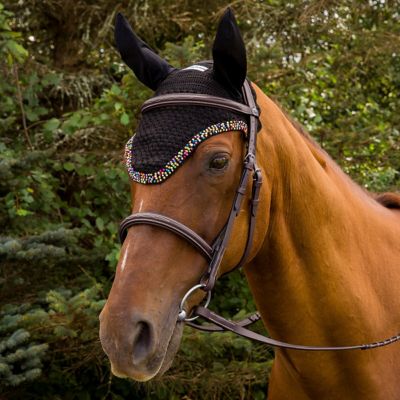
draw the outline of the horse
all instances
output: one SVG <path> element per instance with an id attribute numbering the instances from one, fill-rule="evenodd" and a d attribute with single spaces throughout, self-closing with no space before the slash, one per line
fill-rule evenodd
<path id="1" fill-rule="evenodd" d="M 373 195 L 354 183 L 316 142 L 252 82 L 251 87 L 260 113 L 255 157 L 264 181 L 259 189 L 258 208 L 251 246 L 247 245 L 251 212 L 248 206 L 252 195 L 252 180 L 245 182 L 244 199 L 233 222 L 231 236 L 216 273 L 217 277 L 229 272 L 242 260 L 244 251 L 248 252 L 243 269 L 264 325 L 273 338 L 306 345 L 335 346 L 375 341 L 400 331 L 400 295 L 400 196 L 393 193 Z M 154 225 L 136 224 L 127 229 L 110 294 L 100 316 L 100 338 L 103 349 L 110 359 L 113 374 L 144 382 L 162 374 L 169 368 L 179 345 L 186 316 L 208 295 L 204 290 L 188 291 L 199 283 L 207 270 L 206 256 L 180 236 Z M 224 229 L 241 177 L 246 146 L 246 128 L 238 122 L 195 141 L 191 148 L 185 147 L 170 169 L 150 171 L 136 154 L 143 150 L 154 163 L 153 140 L 146 141 L 146 135 L 136 138 L 137 148 L 128 146 L 127 157 L 131 178 L 132 214 L 155 213 L 171 219 L 195 232 L 206 243 L 213 243 Z M 304 399 L 400 399 L 400 344 L 395 344 L 367 351 L 302 352 L 286 348 L 277 349 L 269 383 L 268 395 L 271 400 Z M 172 80 L 185 92 L 190 75 L 201 78 L 205 73 L 216 87 L 237 101 L 246 77 L 246 54 L 243 41 L 231 10 L 227 9 L 220 21 L 213 46 L 213 60 L 180 70 L 173 68 L 136 35 L 122 15 L 118 15 L 115 34 L 118 48 L 123 59 L 145 85 L 156 91 Z M 204 103 L 190 113 L 186 106 L 171 105 L 174 115 L 196 117 Z M 157 124 L 149 110 L 146 121 Z M 174 130 L 167 133 L 174 142 Z M 180 120 L 173 120 L 178 130 Z"/>

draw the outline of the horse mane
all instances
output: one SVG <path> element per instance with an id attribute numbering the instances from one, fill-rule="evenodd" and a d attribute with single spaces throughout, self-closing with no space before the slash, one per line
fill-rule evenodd
<path id="1" fill-rule="evenodd" d="M 385 192 L 387 193 L 375 194 L 372 195 L 376 201 L 385 207 L 391 209 L 400 209 L 400 194 L 395 193 L 391 192 Z"/>
<path id="2" fill-rule="evenodd" d="M 400 193 L 389 192 L 381 193 L 372 193 L 364 189 L 363 190 L 377 202 L 386 208 L 391 209 L 400 209 Z M 320 152 L 327 154 L 306 130 L 302 124 L 301 124 L 292 117 L 289 114 L 276 99 L 272 99 L 280 108 L 286 117 L 292 125 L 307 141 L 312 147 Z"/>

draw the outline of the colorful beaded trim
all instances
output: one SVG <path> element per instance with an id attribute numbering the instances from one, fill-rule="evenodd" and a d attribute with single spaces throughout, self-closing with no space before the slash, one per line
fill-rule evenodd
<path id="1" fill-rule="evenodd" d="M 201 131 L 192 137 L 190 141 L 161 169 L 153 173 L 143 173 L 135 170 L 132 165 L 132 146 L 133 136 L 127 143 L 125 149 L 125 160 L 128 172 L 131 179 L 139 183 L 146 184 L 154 184 L 162 182 L 166 179 L 177 169 L 202 141 L 212 136 L 223 132 L 232 131 L 242 131 L 246 134 L 248 129 L 247 124 L 242 121 L 227 121 L 213 125 Z"/>

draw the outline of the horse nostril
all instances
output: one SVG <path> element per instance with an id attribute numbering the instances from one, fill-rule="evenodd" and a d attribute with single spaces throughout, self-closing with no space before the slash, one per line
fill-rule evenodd
<path id="1" fill-rule="evenodd" d="M 150 324 L 144 321 L 141 321 L 137 323 L 136 331 L 136 335 L 134 339 L 133 346 L 133 360 L 135 364 L 137 364 L 147 357 L 150 352 L 153 340 L 153 333 Z"/>

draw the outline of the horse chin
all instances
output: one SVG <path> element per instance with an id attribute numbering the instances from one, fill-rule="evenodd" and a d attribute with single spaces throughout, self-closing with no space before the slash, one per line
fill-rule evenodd
<path id="1" fill-rule="evenodd" d="M 129 370 L 129 372 L 122 373 L 111 363 L 111 370 L 113 374 L 118 377 L 131 379 L 140 382 L 145 382 L 155 378 L 161 377 L 171 366 L 174 358 L 179 348 L 183 331 L 183 324 L 178 322 L 175 326 L 170 338 L 163 347 L 159 351 L 158 355 L 147 362 L 145 367 L 140 368 L 140 370 L 136 369 Z"/>
<path id="2" fill-rule="evenodd" d="M 175 356 L 179 348 L 181 341 L 183 331 L 184 323 L 177 323 L 172 334 L 170 339 L 163 359 L 159 369 L 155 377 L 161 377 L 171 366 Z"/>

